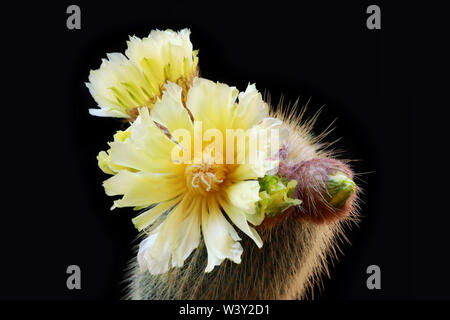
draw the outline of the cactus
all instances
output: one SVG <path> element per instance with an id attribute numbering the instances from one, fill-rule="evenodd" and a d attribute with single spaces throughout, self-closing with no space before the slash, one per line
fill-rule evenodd
<path id="1" fill-rule="evenodd" d="M 280 161 L 278 176 L 298 182 L 291 197 L 303 200 L 284 211 L 266 218 L 261 225 L 256 227 L 264 243 L 260 250 L 249 237 L 242 237 L 243 255 L 240 265 L 227 261 L 209 273 L 204 273 L 207 257 L 206 248 L 202 244 L 188 259 L 182 268 L 175 268 L 164 274 L 151 276 L 147 271 L 141 272 L 135 258 L 130 264 L 126 279 L 128 285 L 125 299 L 304 299 L 314 297 L 314 288 L 321 284 L 322 275 L 329 275 L 327 263 L 336 258 L 340 241 L 345 238 L 344 230 L 357 222 L 358 194 L 359 190 L 353 181 L 353 172 L 345 162 L 335 159 L 333 153 L 327 144 L 322 142 L 326 132 L 316 137 L 312 136 L 311 131 L 317 116 L 304 120 L 304 109 L 299 116 L 295 116 L 296 104 L 287 111 L 272 114 L 282 120 L 289 133 L 287 141 L 280 151 Z"/>
<path id="2" fill-rule="evenodd" d="M 318 115 L 303 121 L 305 107 L 299 116 L 295 116 L 296 104 L 285 112 L 274 112 L 264 101 L 254 84 L 249 84 L 245 92 L 239 92 L 235 87 L 198 77 L 198 56 L 189 39 L 190 31 L 185 29 L 178 32 L 154 30 L 145 38 L 130 37 L 125 55 L 118 53 L 108 54 L 98 69 L 90 72 L 88 87 L 99 108 L 90 109 L 91 115 L 128 119 L 130 128 L 116 133 L 107 151 L 101 151 L 97 158 L 100 169 L 110 176 L 103 184 L 107 196 L 124 196 L 110 208 L 130 207 L 144 211 L 132 221 L 145 238 L 140 245 L 137 261 L 133 260 L 127 277 L 128 287 L 126 298 L 133 299 L 289 299 L 311 297 L 316 284 L 320 283 L 321 275 L 328 273 L 327 263 L 336 256 L 338 243 L 346 226 L 357 220 L 357 195 L 359 190 L 353 180 L 353 173 L 347 163 L 336 159 L 328 145 L 321 142 L 326 133 L 313 137 L 311 130 Z M 269 133 L 276 128 L 275 141 L 282 141 L 282 146 L 264 138 L 257 144 L 255 163 L 228 162 L 228 153 L 215 149 L 216 141 L 196 151 L 196 126 L 204 120 L 223 136 L 230 129 L 250 132 Z M 186 159 L 174 159 L 174 150 L 189 150 L 191 139 L 175 135 L 180 129 L 194 134 L 194 154 L 186 152 Z M 233 224 L 246 235 L 239 236 Z M 280 104 L 276 110 L 284 110 Z M 215 159 L 210 153 L 214 149 Z"/>

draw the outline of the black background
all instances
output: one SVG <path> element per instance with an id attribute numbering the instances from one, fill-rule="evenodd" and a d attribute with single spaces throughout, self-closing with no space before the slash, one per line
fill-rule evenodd
<path id="1" fill-rule="evenodd" d="M 122 295 L 123 272 L 128 260 L 134 258 L 131 248 L 136 234 L 131 222 L 132 210 L 108 211 L 113 201 L 104 194 L 101 183 L 107 177 L 98 169 L 95 156 L 104 149 L 121 122 L 115 119 L 91 117 L 87 111 L 96 105 L 84 84 L 91 69 L 96 69 L 108 52 L 124 52 L 129 35 L 145 36 L 153 29 L 191 29 L 194 48 L 198 48 L 202 77 L 231 84 L 243 91 L 248 82 L 255 83 L 260 91 L 268 90 L 276 103 L 282 94 L 288 102 L 300 98 L 300 105 L 310 100 L 308 115 L 313 115 L 321 106 L 326 105 L 314 131 L 318 133 L 337 117 L 336 127 L 329 137 L 329 141 L 342 137 L 335 147 L 344 150 L 341 157 L 359 160 L 354 163 L 355 172 L 361 173 L 359 184 L 364 188 L 361 224 L 348 233 L 352 245 L 343 244 L 339 261 L 331 270 L 331 279 L 325 279 L 323 292 L 316 291 L 316 300 L 350 299 L 376 299 L 449 298 L 448 209 L 445 185 L 447 179 L 446 144 L 437 142 L 437 137 L 446 137 L 446 117 L 437 114 L 448 107 L 448 99 L 437 97 L 448 92 L 447 37 L 445 9 L 429 2 L 425 5 L 409 3 L 296 1 L 295 5 L 281 2 L 193 2 L 140 1 L 95 1 L 6 5 L 2 13 L 4 82 L 2 101 L 4 122 L 2 140 L 3 195 L 1 231 L 0 299 L 119 299 Z M 66 267 L 72 264 L 80 265 L 82 272 L 82 289 L 70 291 L 66 287 Z M 366 7 L 371 4 L 379 4 L 382 14 L 382 30 L 366 29 Z M 372 264 L 380 265 L 382 275 L 382 290 L 366 289 L 366 267 Z M 81 30 L 67 30 L 66 25 L 66 7 L 74 3 L 81 7 Z"/>

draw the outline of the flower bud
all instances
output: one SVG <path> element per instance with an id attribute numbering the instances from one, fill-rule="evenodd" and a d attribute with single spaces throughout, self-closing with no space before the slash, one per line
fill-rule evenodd
<path id="1" fill-rule="evenodd" d="M 304 201 L 301 205 L 292 209 L 296 217 L 303 221 L 307 221 L 317 223 L 330 223 L 347 217 L 350 213 L 354 204 L 357 188 L 353 180 L 353 174 L 351 170 L 347 165 L 340 161 L 335 159 L 322 159 L 318 158 L 293 164 L 286 164 L 281 161 L 278 174 L 289 179 L 294 179 L 298 182 L 292 198 Z"/>

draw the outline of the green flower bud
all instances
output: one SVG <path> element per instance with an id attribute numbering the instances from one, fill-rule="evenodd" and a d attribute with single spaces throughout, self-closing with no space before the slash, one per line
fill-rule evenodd
<path id="1" fill-rule="evenodd" d="M 355 183 L 345 174 L 341 172 L 338 172 L 328 176 L 328 181 L 326 185 L 328 194 L 330 198 L 328 201 L 330 205 L 336 208 L 340 208 L 345 205 L 346 202 L 355 191 Z"/>

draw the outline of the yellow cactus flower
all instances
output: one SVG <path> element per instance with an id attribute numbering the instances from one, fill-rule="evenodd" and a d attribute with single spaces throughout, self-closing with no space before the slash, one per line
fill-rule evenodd
<path id="1" fill-rule="evenodd" d="M 202 238 L 208 252 L 208 261 L 205 271 L 210 272 L 226 258 L 240 264 L 243 249 L 238 234 L 232 224 L 252 239 L 261 248 L 262 240 L 253 226 L 262 222 L 256 209 L 260 188 L 258 179 L 278 168 L 278 159 L 272 156 L 280 150 L 269 146 L 269 140 L 260 140 L 257 149 L 259 157 L 252 163 L 246 155 L 241 163 L 229 163 L 225 160 L 231 146 L 236 146 L 234 138 L 230 141 L 229 130 L 258 130 L 262 132 L 277 130 L 281 124 L 280 120 L 269 118 L 268 107 L 254 85 L 249 85 L 245 92 L 239 93 L 236 88 L 195 77 L 184 106 L 182 87 L 169 81 L 166 85 L 162 98 L 156 102 L 151 111 L 147 108 L 139 108 L 139 117 L 131 124 L 128 137 L 122 141 L 118 139 L 110 143 L 109 164 L 130 168 L 121 170 L 104 182 L 105 193 L 110 196 L 124 196 L 114 202 L 114 207 L 144 207 L 148 209 L 132 220 L 137 229 L 145 231 L 149 236 L 141 243 L 138 258 L 141 268 L 153 274 L 166 273 L 171 267 L 181 267 L 192 251 L 198 247 Z M 203 137 L 201 149 L 189 153 L 177 135 L 178 130 L 194 135 L 185 139 L 184 143 L 196 140 L 196 126 L 200 121 L 204 129 L 213 129 L 225 137 L 221 142 L 217 137 L 213 141 Z M 190 156 L 188 161 L 174 161 L 174 150 L 186 152 Z M 211 145 L 217 146 L 225 146 L 225 153 L 211 152 Z M 241 156 L 236 153 L 231 157 L 235 160 Z"/>
<path id="2" fill-rule="evenodd" d="M 197 51 L 192 51 L 192 44 L 189 38 L 190 32 L 187 28 L 177 32 L 170 30 L 152 30 L 148 37 L 142 39 L 132 36 L 127 43 L 128 47 L 124 55 L 120 53 L 107 54 L 107 59 L 103 59 L 100 68 L 96 70 L 91 70 L 87 87 L 100 108 L 90 109 L 90 114 L 97 116 L 136 119 L 138 107 L 151 107 L 162 94 L 162 90 L 166 81 L 176 82 L 184 89 L 184 96 L 193 79 L 198 73 L 198 64 Z"/>

